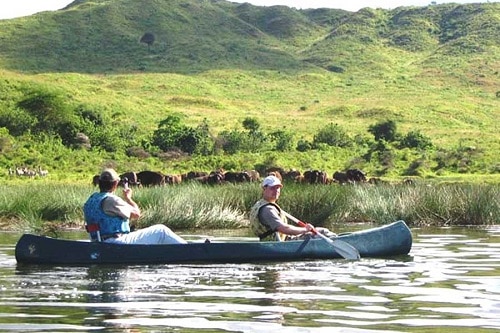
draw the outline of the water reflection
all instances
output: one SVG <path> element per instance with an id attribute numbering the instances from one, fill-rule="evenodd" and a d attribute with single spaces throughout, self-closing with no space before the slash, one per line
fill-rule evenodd
<path id="1" fill-rule="evenodd" d="M 257 332 L 412 332 L 417 331 L 440 332 L 447 327 L 465 331 L 498 331 L 500 327 L 500 233 L 496 227 L 484 230 L 444 229 L 432 230 L 414 230 L 414 245 L 409 256 L 380 259 L 363 259 L 357 262 L 338 260 L 321 260 L 300 262 L 247 264 L 62 267 L 26 265 L 15 265 L 12 241 L 4 242 L 0 249 L 0 287 L 0 331 L 57 331 L 72 332 L 96 330 L 102 331 Z"/>

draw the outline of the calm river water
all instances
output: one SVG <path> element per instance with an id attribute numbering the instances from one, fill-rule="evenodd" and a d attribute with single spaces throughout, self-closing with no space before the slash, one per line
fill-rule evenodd
<path id="1" fill-rule="evenodd" d="M 342 260 L 326 260 L 265 264 L 170 265 L 103 267 L 18 266 L 13 255 L 18 234 L 0 234 L 0 332 L 7 332 L 292 332 L 451 332 L 491 332 L 500 330 L 500 227 L 477 229 L 460 228 L 444 229 L 412 229 L 414 244 L 409 256 L 386 259 L 364 259 L 354 262 Z M 223 236 L 209 235 L 215 239 Z"/>

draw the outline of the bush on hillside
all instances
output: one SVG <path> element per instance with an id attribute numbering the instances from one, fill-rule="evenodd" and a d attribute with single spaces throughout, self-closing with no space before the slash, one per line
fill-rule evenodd
<path id="1" fill-rule="evenodd" d="M 164 151 L 168 151 L 177 148 L 189 154 L 193 154 L 197 149 L 200 143 L 204 142 L 204 136 L 206 134 L 194 128 L 189 127 L 183 124 L 182 124 L 180 115 L 170 115 L 160 122 L 157 130 L 154 131 L 152 140 L 152 144 Z"/>
<path id="2" fill-rule="evenodd" d="M 401 139 L 400 143 L 400 147 L 403 148 L 414 148 L 422 150 L 425 150 L 433 147 L 433 144 L 431 139 L 418 131 L 410 131 Z"/>
<path id="3" fill-rule="evenodd" d="M 376 141 L 383 140 L 390 142 L 397 140 L 397 126 L 395 121 L 391 120 L 385 120 L 387 121 L 382 121 L 370 126 L 368 130 L 374 136 Z"/>
<path id="4" fill-rule="evenodd" d="M 343 148 L 352 146 L 352 140 L 349 136 L 346 131 L 336 124 L 329 124 L 318 131 L 317 135 L 314 135 L 313 142 L 313 147 L 317 147 L 323 144 L 334 147 L 339 147 Z"/>
<path id="5" fill-rule="evenodd" d="M 34 133 L 48 133 L 60 135 L 63 141 L 70 141 L 70 137 L 67 137 L 69 131 L 68 127 L 76 127 L 77 118 L 69 106 L 65 102 L 65 98 L 59 94 L 46 91 L 42 88 L 40 88 L 29 93 L 26 98 L 22 100 L 18 103 L 18 107 L 24 110 L 36 120 L 30 130 Z"/>
<path id="6" fill-rule="evenodd" d="M 147 32 L 141 37 L 140 42 L 148 45 L 148 48 L 152 46 L 155 41 L 155 37 L 153 33 Z"/>
<path id="7" fill-rule="evenodd" d="M 279 130 L 277 131 L 271 132 L 269 135 L 274 143 L 274 150 L 283 152 L 285 151 L 289 151 L 293 150 L 293 143 L 294 135 L 292 132 L 283 130 Z"/>
<path id="8" fill-rule="evenodd" d="M 31 128 L 33 128 L 37 122 L 37 119 L 24 110 L 22 109 L 5 109 L 0 112 L 0 128 L 3 127 L 7 129 L 12 136 L 17 137 L 31 131 Z"/>
<path id="9" fill-rule="evenodd" d="M 305 152 L 312 149 L 313 146 L 311 142 L 307 141 L 309 140 L 300 139 L 297 143 L 296 150 L 300 152 Z"/>

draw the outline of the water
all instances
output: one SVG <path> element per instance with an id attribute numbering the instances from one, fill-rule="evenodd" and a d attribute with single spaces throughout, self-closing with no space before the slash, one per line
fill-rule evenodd
<path id="1" fill-rule="evenodd" d="M 100 267 L 18 266 L 13 255 L 15 243 L 20 235 L 0 233 L 0 331 L 5 332 L 219 332 L 440 332 L 491 332 L 500 330 L 500 227 L 479 229 L 462 228 L 413 230 L 414 244 L 409 256 L 387 259 L 363 259 L 359 261 L 332 260 L 263 264 L 165 265 Z"/>

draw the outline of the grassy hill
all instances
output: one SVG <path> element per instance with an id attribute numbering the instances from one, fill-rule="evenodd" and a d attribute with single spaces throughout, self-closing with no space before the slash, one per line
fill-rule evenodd
<path id="1" fill-rule="evenodd" d="M 363 9 L 355 13 L 332 9 L 298 10 L 282 6 L 263 7 L 220 1 L 173 0 L 169 1 L 99 0 L 77 0 L 61 11 L 41 13 L 27 17 L 0 21 L 0 91 L 0 113 L 13 112 L 30 91 L 42 89 L 60 94 L 70 108 L 83 107 L 110 117 L 115 123 L 135 128 L 134 136 L 146 140 L 168 114 L 183 113 L 185 123 L 195 126 L 206 119 L 215 133 L 240 127 L 245 117 L 256 117 L 266 131 L 284 129 L 295 132 L 295 139 L 311 139 L 325 124 L 336 123 L 354 136 L 367 136 L 369 126 L 386 119 L 395 120 L 401 132 L 417 130 L 430 137 L 437 146 L 453 151 L 465 148 L 475 150 L 473 163 L 459 172 L 499 174 L 500 141 L 497 120 L 500 115 L 500 3 L 458 5 L 452 4 L 422 7 L 400 7 L 393 10 Z M 14 138 L 4 135 L 0 165 L 45 165 L 56 172 L 93 173 L 105 164 L 116 163 L 121 168 L 156 168 L 171 171 L 202 167 L 208 169 L 222 165 L 237 168 L 253 168 L 255 164 L 272 162 L 287 167 L 325 169 L 331 171 L 355 165 L 373 172 L 381 168 L 373 161 L 358 161 L 363 149 L 259 154 L 227 157 L 168 159 L 144 159 L 99 151 L 76 151 L 34 142 L 26 143 L 27 138 Z M 401 153 L 392 173 L 400 175 L 414 162 L 427 158 L 421 152 Z M 149 44 L 140 41 L 147 33 L 155 37 Z"/>

